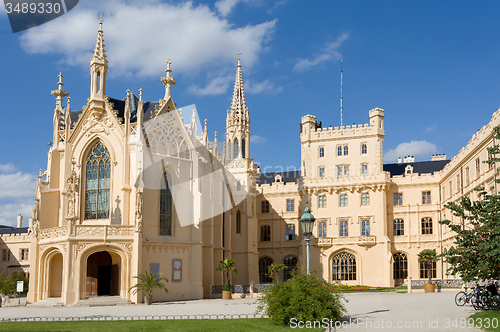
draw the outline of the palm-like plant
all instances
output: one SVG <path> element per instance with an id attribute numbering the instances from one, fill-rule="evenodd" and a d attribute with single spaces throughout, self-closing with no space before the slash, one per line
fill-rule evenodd
<path id="1" fill-rule="evenodd" d="M 235 261 L 236 260 L 227 258 L 223 260 L 220 260 L 218 265 L 215 269 L 224 273 L 226 277 L 226 282 L 224 287 L 230 289 L 230 284 L 229 273 L 232 272 L 236 274 L 237 274 L 237 269 L 233 266 L 235 265 Z"/>
<path id="2" fill-rule="evenodd" d="M 439 259 L 437 256 L 436 250 L 434 249 L 423 249 L 418 255 L 418 262 L 421 263 L 425 264 L 425 268 L 426 267 L 429 280 L 428 284 L 431 284 L 432 270 L 432 264 L 433 262 L 437 262 Z"/>
<path id="3" fill-rule="evenodd" d="M 168 293 L 168 289 L 166 287 L 162 282 L 168 282 L 167 278 L 162 277 L 160 272 L 153 274 L 146 272 L 144 274 L 140 274 L 137 276 L 133 276 L 138 280 L 137 284 L 131 287 L 128 291 L 133 291 L 133 294 L 135 294 L 139 291 L 145 291 L 146 295 L 146 304 L 151 304 L 152 298 L 152 291 L 157 288 L 161 289 Z"/>
<path id="4" fill-rule="evenodd" d="M 278 264 L 272 263 L 268 268 L 268 276 L 272 278 L 274 283 L 279 281 L 279 277 L 278 273 L 282 270 L 286 269 L 287 267 L 286 268 L 285 264 Z"/>

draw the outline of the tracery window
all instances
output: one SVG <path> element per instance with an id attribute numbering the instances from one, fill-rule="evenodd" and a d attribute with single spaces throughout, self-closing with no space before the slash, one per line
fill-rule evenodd
<path id="1" fill-rule="evenodd" d="M 296 257 L 291 256 L 284 258 L 283 264 L 285 265 L 285 269 L 283 271 L 283 281 L 286 281 L 292 277 L 292 273 L 295 268 L 296 268 L 297 264 L 298 261 Z"/>
<path id="2" fill-rule="evenodd" d="M 245 152 L 246 146 L 246 142 L 244 138 L 242 139 L 242 143 L 241 152 L 242 158 L 246 158 Z"/>
<path id="3" fill-rule="evenodd" d="M 399 252 L 393 255 L 393 278 L 396 279 L 406 279 L 408 274 L 408 265 L 407 258 L 406 254 Z"/>
<path id="4" fill-rule="evenodd" d="M 106 147 L 99 141 L 92 148 L 86 160 L 86 171 L 85 194 L 85 220 L 94 219 L 105 219 L 109 218 L 110 175 L 111 167 L 110 155 Z"/>
<path id="5" fill-rule="evenodd" d="M 172 208 L 172 197 L 169 184 L 168 177 L 166 172 L 163 173 L 163 178 L 161 182 L 160 197 L 160 224 L 159 235 L 172 235 L 172 215 L 173 217 Z"/>
<path id="6" fill-rule="evenodd" d="M 259 277 L 260 283 L 270 283 L 272 282 L 272 278 L 268 275 L 269 271 L 268 270 L 271 265 L 274 261 L 270 258 L 268 257 L 264 257 L 260 259 L 259 260 Z"/>
<path id="7" fill-rule="evenodd" d="M 238 139 L 235 139 L 234 142 L 233 146 L 234 148 L 234 157 L 232 158 L 237 159 L 240 157 L 239 152 L 239 146 Z"/>
<path id="8" fill-rule="evenodd" d="M 339 280 L 356 280 L 356 261 L 355 256 L 351 254 L 346 252 L 342 252 L 335 256 L 332 260 L 332 278 L 334 281 Z"/>

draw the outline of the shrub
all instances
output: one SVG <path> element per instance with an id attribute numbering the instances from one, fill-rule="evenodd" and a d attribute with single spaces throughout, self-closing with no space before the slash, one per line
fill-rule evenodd
<path id="1" fill-rule="evenodd" d="M 299 321 L 320 321 L 325 318 L 331 319 L 335 321 L 340 320 L 347 312 L 342 302 L 346 300 L 341 294 L 333 289 L 333 285 L 323 280 L 316 277 L 312 274 L 296 274 L 285 282 L 276 282 L 268 286 L 263 292 L 263 296 L 257 300 L 259 301 L 257 312 L 266 314 L 274 324 L 281 325 L 290 325 L 291 319 L 295 318 Z"/>

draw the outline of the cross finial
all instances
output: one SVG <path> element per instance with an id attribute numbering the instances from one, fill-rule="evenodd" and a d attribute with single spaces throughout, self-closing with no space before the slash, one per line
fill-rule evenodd
<path id="1" fill-rule="evenodd" d="M 174 77 L 171 77 L 170 74 L 172 71 L 170 68 L 171 62 L 169 58 L 167 62 L 166 77 L 162 77 L 161 79 L 166 89 L 164 100 L 167 100 L 170 95 L 171 84 L 175 85 L 175 81 Z"/>
<path id="2" fill-rule="evenodd" d="M 236 55 L 238 55 L 238 67 L 241 67 L 240 61 L 240 57 L 242 54 L 240 50 Z"/>
<path id="3" fill-rule="evenodd" d="M 59 90 L 62 90 L 62 87 L 64 84 L 62 81 L 63 76 L 61 72 L 60 72 L 58 76 L 59 78 L 59 82 L 57 83 L 59 86 Z"/>
<path id="4" fill-rule="evenodd" d="M 169 58 L 167 62 L 166 61 L 167 65 L 167 69 L 165 70 L 167 74 L 167 77 L 171 77 L 170 76 L 171 69 L 170 68 L 171 62 Z"/>

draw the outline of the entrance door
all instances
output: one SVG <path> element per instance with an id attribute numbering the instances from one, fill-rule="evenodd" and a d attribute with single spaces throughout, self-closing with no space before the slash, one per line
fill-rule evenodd
<path id="1" fill-rule="evenodd" d="M 102 251 L 90 255 L 87 261 L 86 289 L 87 297 L 110 295 L 112 295 L 112 257 L 108 252 Z M 115 278 L 118 279 L 118 274 L 116 274 Z"/>

